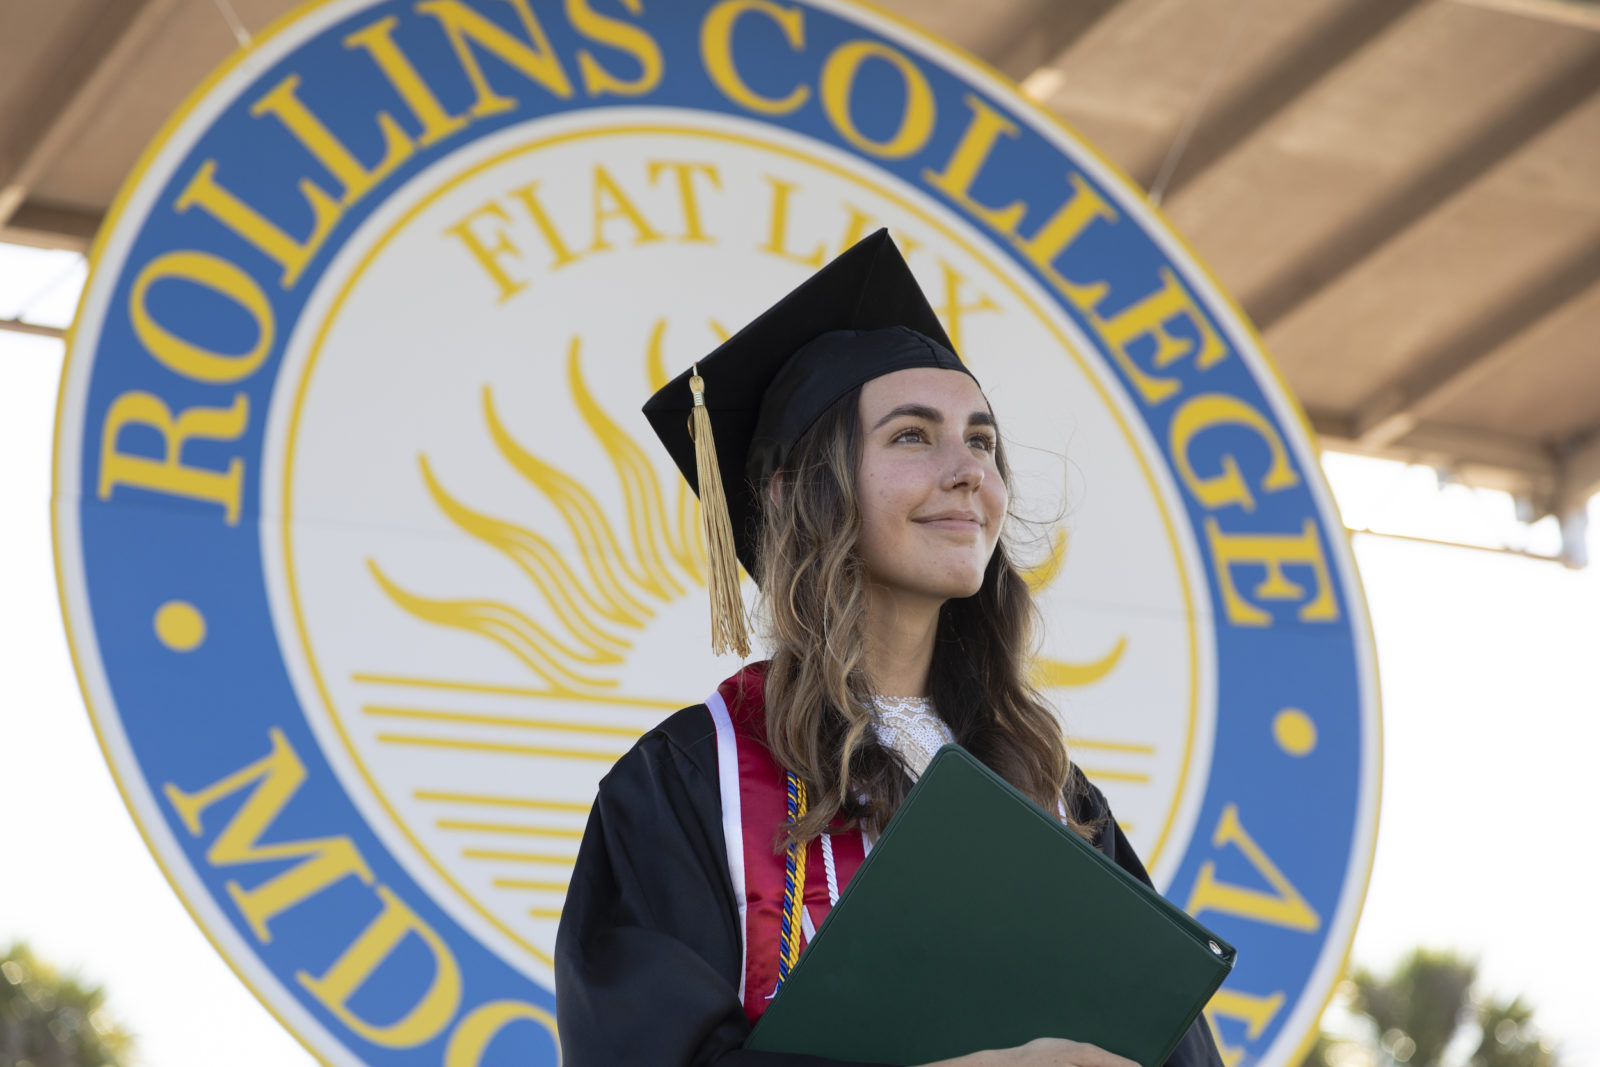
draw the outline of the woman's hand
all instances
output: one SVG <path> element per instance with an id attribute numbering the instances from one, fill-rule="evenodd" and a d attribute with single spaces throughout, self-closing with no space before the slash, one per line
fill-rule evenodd
<path id="1" fill-rule="evenodd" d="M 927 1067 L 1140 1067 L 1135 1062 L 1090 1044 L 1058 1038 L 1042 1037 L 1016 1048 L 983 1051 L 929 1065 Z"/>

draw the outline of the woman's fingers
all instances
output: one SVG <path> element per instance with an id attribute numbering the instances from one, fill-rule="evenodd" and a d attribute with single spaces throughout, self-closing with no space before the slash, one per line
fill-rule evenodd
<path id="1" fill-rule="evenodd" d="M 941 1061 L 927 1067 L 1139 1067 L 1138 1063 L 1091 1044 L 1050 1037 L 1043 1037 L 1014 1048 L 974 1053 L 951 1060 Z"/>
<path id="2" fill-rule="evenodd" d="M 1024 1054 L 1017 1062 L 1019 1066 L 1058 1067 L 1140 1067 L 1136 1062 L 1110 1052 L 1095 1045 L 1058 1038 L 1039 1038 L 1015 1051 Z"/>

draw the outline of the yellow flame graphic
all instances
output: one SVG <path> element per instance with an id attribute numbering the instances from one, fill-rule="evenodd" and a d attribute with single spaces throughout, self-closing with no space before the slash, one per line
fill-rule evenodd
<path id="1" fill-rule="evenodd" d="M 419 620 L 467 632 L 497 643 L 544 683 L 543 695 L 555 698 L 604 701 L 621 698 L 614 668 L 622 664 L 636 639 L 664 606 L 705 585 L 706 564 L 697 498 L 680 479 L 670 506 L 653 465 L 638 443 L 600 405 L 583 374 L 581 338 L 572 338 L 566 360 L 567 387 L 575 408 L 608 459 L 622 492 L 623 516 L 615 525 L 595 496 L 578 480 L 521 444 L 500 417 L 490 387 L 482 390 L 483 421 L 500 457 L 553 505 L 577 548 L 576 567 L 546 537 L 517 523 L 481 512 L 456 497 L 438 480 L 426 454 L 418 457 L 419 472 L 431 499 L 454 526 L 508 559 L 525 577 L 560 625 L 558 634 L 504 601 L 432 598 L 402 587 L 371 558 L 367 563 L 375 580 L 397 606 Z M 1040 657 L 1034 664 L 1036 685 L 1079 688 L 1108 676 L 1120 662 L 1128 641 L 1122 636 L 1105 656 L 1083 664 Z M 1031 588 L 1040 592 L 1058 579 L 1066 560 L 1067 537 L 1058 529 L 1047 558 L 1023 574 Z M 645 352 L 645 373 L 652 391 L 669 381 L 664 354 L 665 318 L 654 324 Z M 713 322 L 712 329 L 724 339 L 728 332 Z"/>
<path id="2" fill-rule="evenodd" d="M 580 338 L 572 339 L 566 365 L 567 386 L 575 408 L 605 452 L 621 486 L 625 518 L 618 528 L 585 485 L 519 442 L 498 413 L 491 388 L 483 388 L 483 419 L 500 457 L 553 505 L 577 548 L 578 566 L 573 566 L 549 539 L 515 522 L 478 511 L 454 496 L 437 478 L 426 455 L 418 456 L 420 474 L 433 502 L 456 527 L 504 556 L 525 576 L 560 624 L 558 635 L 509 604 L 498 601 L 429 598 L 400 586 L 373 560 L 367 561 L 374 577 L 389 598 L 410 615 L 433 624 L 459 629 L 496 642 L 542 680 L 550 697 L 604 700 L 616 695 L 617 679 L 609 668 L 621 665 L 637 636 L 665 605 L 704 585 L 704 552 L 696 533 L 699 523 L 698 502 L 683 484 L 671 509 L 667 507 L 657 475 L 642 449 L 599 404 L 583 375 Z M 657 322 L 647 352 L 646 371 L 653 384 L 667 381 L 662 346 L 666 322 Z"/>

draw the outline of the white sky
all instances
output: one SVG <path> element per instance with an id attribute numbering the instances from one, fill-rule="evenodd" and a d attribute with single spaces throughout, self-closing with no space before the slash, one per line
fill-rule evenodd
<path id="1" fill-rule="evenodd" d="M 1503 995 L 1524 994 L 1573 1067 L 1600 1062 L 1600 1013 L 1594 1009 L 1600 924 L 1594 917 L 1593 819 L 1600 811 L 1600 552 L 1600 537 L 1590 537 L 1595 566 L 1584 572 L 1514 556 L 1362 535 L 1355 538 L 1379 648 L 1385 721 L 1384 791 L 1378 851 L 1353 958 L 1381 968 L 1415 944 L 1454 948 L 1481 959 L 1484 984 Z M 138 1034 L 146 1063 L 163 1067 L 213 1067 L 222 1048 L 231 1067 L 294 1067 L 315 1062 L 260 1006 L 198 931 L 145 848 L 97 748 L 68 656 L 55 590 L 49 522 L 52 431 L 63 346 L 58 341 L 0 333 L 0 803 L 0 943 L 25 937 L 42 956 L 108 985 L 112 1012 Z M 1331 455 L 1324 465 L 1350 525 L 1553 551 L 1553 530 L 1517 526 L 1506 497 L 1453 487 L 1440 491 L 1431 471 Z M 63 324 L 70 318 L 83 275 L 77 256 L 0 248 L 0 317 Z"/>

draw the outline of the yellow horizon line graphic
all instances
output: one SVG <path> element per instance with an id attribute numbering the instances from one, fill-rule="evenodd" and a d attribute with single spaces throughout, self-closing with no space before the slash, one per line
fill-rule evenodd
<path id="1" fill-rule="evenodd" d="M 519 729 L 546 730 L 623 737 L 633 741 L 644 735 L 644 730 L 638 728 L 568 722 L 544 719 L 527 719 L 516 716 L 400 707 L 389 705 L 370 705 L 362 705 L 363 713 L 379 717 L 465 723 L 474 725 L 501 726 Z"/>
<path id="2" fill-rule="evenodd" d="M 1147 773 L 1088 768 L 1082 767 L 1083 772 L 1091 779 L 1098 779 L 1104 781 L 1112 781 L 1127 782 L 1137 784 L 1150 784 L 1151 776 Z"/>
<path id="3" fill-rule="evenodd" d="M 534 756 L 567 759 L 582 759 L 613 763 L 624 754 L 619 751 L 600 751 L 490 742 L 400 734 L 379 734 L 376 739 L 379 743 L 485 752 L 504 755 Z"/>
<path id="4" fill-rule="evenodd" d="M 1069 748 L 1081 748 L 1099 751 L 1122 752 L 1140 755 L 1155 755 L 1157 750 L 1156 745 L 1148 744 L 1068 737 L 1066 739 Z"/>
<path id="5" fill-rule="evenodd" d="M 582 840 L 583 834 L 582 829 L 576 829 L 525 824 L 484 823 L 461 820 L 440 819 L 436 823 L 436 827 L 443 830 L 463 832 L 491 833 L 548 837 L 566 840 Z"/>
<path id="6" fill-rule="evenodd" d="M 600 703 L 620 706 L 643 711 L 677 710 L 684 706 L 681 701 L 675 701 L 620 695 L 594 695 L 559 692 L 553 689 L 499 684 L 476 683 L 444 679 L 365 672 L 355 672 L 350 675 L 351 681 L 360 684 L 387 685 L 428 689 L 437 689 L 547 700 L 568 700 L 585 703 Z"/>
<path id="7" fill-rule="evenodd" d="M 482 849 L 465 849 L 461 851 L 464 858 L 489 861 L 549 865 L 571 868 L 575 865 L 576 856 L 566 856 L 547 853 L 535 853 Z"/>
<path id="8" fill-rule="evenodd" d="M 592 807 L 587 803 L 551 800 L 542 798 L 528 798 L 420 790 L 413 792 L 413 799 L 426 802 L 470 804 L 504 807 L 529 808 L 538 810 L 563 811 L 586 815 Z"/>
<path id="9" fill-rule="evenodd" d="M 497 878 L 492 881 L 492 885 L 497 888 L 537 891 L 564 892 L 568 889 L 570 882 L 561 881 Z"/>

